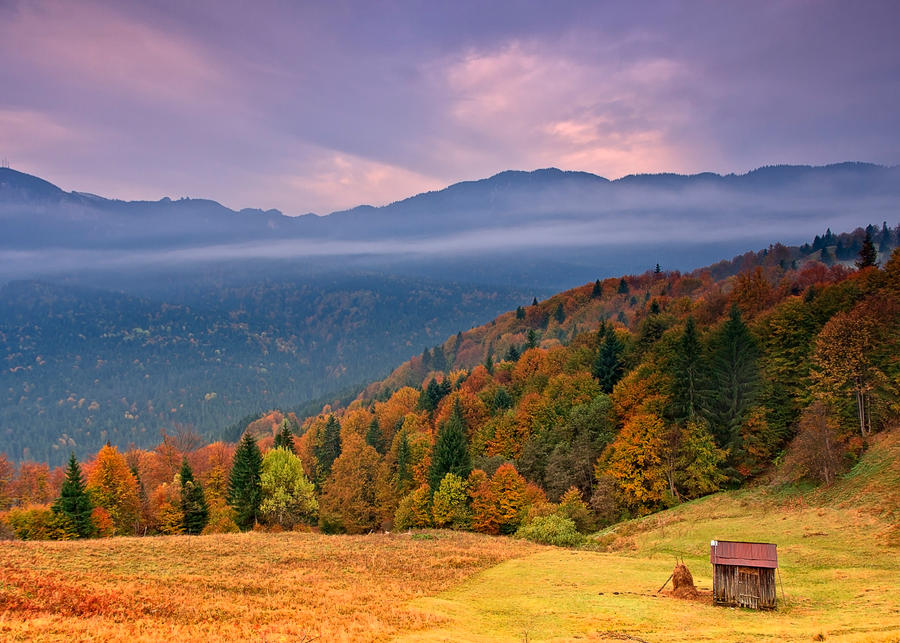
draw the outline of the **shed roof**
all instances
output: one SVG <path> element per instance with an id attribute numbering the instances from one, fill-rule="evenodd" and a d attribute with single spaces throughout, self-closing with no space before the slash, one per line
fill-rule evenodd
<path id="1" fill-rule="evenodd" d="M 775 544 L 732 541 L 713 540 L 710 544 L 710 562 L 714 564 L 752 567 L 777 568 L 777 548 Z"/>

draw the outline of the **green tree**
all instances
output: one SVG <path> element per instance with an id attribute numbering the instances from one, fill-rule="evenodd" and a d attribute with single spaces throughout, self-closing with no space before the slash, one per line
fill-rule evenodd
<path id="1" fill-rule="evenodd" d="M 384 436 L 381 430 L 377 417 L 374 416 L 368 427 L 367 432 L 365 437 L 366 443 L 374 449 L 381 455 L 384 455 L 386 447 Z"/>
<path id="2" fill-rule="evenodd" d="M 565 312 L 563 308 L 562 303 L 558 303 L 554 311 L 554 318 L 556 319 L 557 323 L 562 324 L 565 319 Z"/>
<path id="3" fill-rule="evenodd" d="M 858 269 L 863 269 L 869 267 L 876 266 L 877 260 L 877 253 L 869 231 L 867 231 L 859 253 L 857 261 L 855 263 Z"/>
<path id="4" fill-rule="evenodd" d="M 629 287 L 626 281 L 623 276 L 620 280 L 617 290 L 618 294 L 629 294 Z"/>
<path id="5" fill-rule="evenodd" d="M 738 457 L 741 449 L 740 430 L 747 418 L 756 396 L 759 383 L 757 343 L 742 320 L 738 307 L 733 305 L 729 317 L 713 338 L 710 359 L 711 386 L 707 391 L 705 411 L 719 446 L 728 449 L 732 458 Z"/>
<path id="6" fill-rule="evenodd" d="M 69 460 L 64 481 L 62 485 L 60 496 L 52 506 L 52 511 L 56 514 L 66 517 L 79 537 L 86 538 L 94 535 L 95 530 L 91 515 L 94 507 L 87 492 L 80 466 L 72 452 Z"/>
<path id="7" fill-rule="evenodd" d="M 525 317 L 525 310 L 522 306 L 518 306 L 516 310 L 516 319 L 524 319 Z"/>
<path id="8" fill-rule="evenodd" d="M 261 484 L 260 480 L 262 461 L 262 456 L 255 439 L 251 434 L 245 433 L 235 452 L 232 469 L 229 477 L 228 490 L 228 504 L 235 510 L 235 522 L 241 530 L 246 530 L 252 528 L 258 518 L 261 499 Z"/>
<path id="9" fill-rule="evenodd" d="M 451 527 L 455 529 L 468 529 L 471 525 L 471 514 L 467 504 L 468 492 L 467 480 L 453 473 L 447 473 L 441 481 L 439 488 L 434 494 L 432 506 L 433 524 L 437 527 Z"/>
<path id="10" fill-rule="evenodd" d="M 672 404 L 674 417 L 678 420 L 694 418 L 700 409 L 700 393 L 702 389 L 703 366 L 702 359 L 702 347 L 693 317 L 689 317 L 685 325 L 684 331 L 677 343 L 671 364 L 672 382 Z"/>
<path id="11" fill-rule="evenodd" d="M 286 417 L 282 422 L 280 429 L 275 435 L 274 444 L 274 449 L 282 448 L 286 449 L 295 454 L 294 441 L 294 435 L 290 427 L 290 423 Z"/>
<path id="12" fill-rule="evenodd" d="M 341 427 L 334 415 L 330 415 L 321 433 L 313 450 L 314 455 L 318 464 L 317 469 L 316 482 L 317 486 L 321 487 L 331 472 L 332 466 L 334 462 L 339 456 L 341 452 L 341 438 L 340 433 Z"/>
<path id="13" fill-rule="evenodd" d="M 612 392 L 614 386 L 621 378 L 624 372 L 624 361 L 622 355 L 625 348 L 613 330 L 609 328 L 592 367 L 592 374 L 598 380 L 603 391 L 608 394 Z"/>
<path id="14" fill-rule="evenodd" d="M 441 481 L 447 473 L 453 473 L 462 478 L 467 478 L 472 469 L 470 457 L 467 446 L 466 436 L 467 430 L 461 407 L 457 400 L 448 419 L 439 430 L 432 457 L 431 467 L 429 473 L 429 485 L 434 492 L 438 489 Z"/>
<path id="15" fill-rule="evenodd" d="M 527 333 L 526 345 L 526 349 L 531 349 L 537 347 L 537 335 L 534 329 L 529 329 Z"/>
<path id="16" fill-rule="evenodd" d="M 314 522 L 318 514 L 318 503 L 315 496 L 313 483 L 305 476 L 300 459 L 290 450 L 283 448 L 277 448 L 268 452 L 263 458 L 260 478 L 261 492 L 260 515 L 267 524 L 277 525 L 286 529 L 291 529 L 300 522 Z"/>
<path id="17" fill-rule="evenodd" d="M 183 460 L 180 472 L 180 506 L 183 517 L 182 525 L 184 533 L 192 535 L 200 534 L 209 521 L 209 510 L 202 485 L 194 479 L 192 470 L 186 459 Z"/>
<path id="18" fill-rule="evenodd" d="M 602 296 L 602 287 L 601 283 L 598 278 L 594 283 L 591 295 L 592 298 L 597 298 Z"/>

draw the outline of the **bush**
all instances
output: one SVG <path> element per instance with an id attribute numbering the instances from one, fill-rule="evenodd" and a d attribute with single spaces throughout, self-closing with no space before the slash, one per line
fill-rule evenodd
<path id="1" fill-rule="evenodd" d="M 27 508 L 11 509 L 6 516 L 6 522 L 12 530 L 16 537 L 22 540 L 70 540 L 79 537 L 74 525 L 68 517 L 53 512 L 48 506 L 32 506 Z"/>
<path id="2" fill-rule="evenodd" d="M 516 536 L 541 544 L 568 547 L 578 546 L 583 543 L 584 537 L 578 533 L 574 521 L 559 515 L 536 517 L 531 523 L 518 529 Z"/>

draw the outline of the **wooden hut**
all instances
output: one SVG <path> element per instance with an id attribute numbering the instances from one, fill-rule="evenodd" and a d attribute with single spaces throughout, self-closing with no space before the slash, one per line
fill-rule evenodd
<path id="1" fill-rule="evenodd" d="M 777 549 L 775 544 L 713 540 L 710 544 L 710 561 L 713 566 L 713 595 L 716 604 L 757 609 L 775 609 L 777 604 L 775 571 L 777 567 Z"/>

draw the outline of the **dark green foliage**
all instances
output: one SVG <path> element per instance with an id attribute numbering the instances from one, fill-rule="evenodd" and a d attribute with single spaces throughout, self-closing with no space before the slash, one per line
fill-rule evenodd
<path id="1" fill-rule="evenodd" d="M 442 347 L 437 345 L 433 350 L 432 366 L 432 370 L 443 372 L 447 372 L 449 369 L 449 365 Z"/>
<path id="2" fill-rule="evenodd" d="M 522 306 L 518 306 L 516 309 L 516 319 L 524 319 L 525 317 L 525 310 Z"/>
<path id="3" fill-rule="evenodd" d="M 291 430 L 289 421 L 285 418 L 279 430 L 276 434 L 274 440 L 274 448 L 283 448 L 295 454 L 294 441 L 294 435 Z"/>
<path id="4" fill-rule="evenodd" d="M 494 364 L 493 355 L 490 351 L 487 356 L 484 364 L 485 368 L 489 374 L 493 374 L 494 370 Z"/>
<path id="5" fill-rule="evenodd" d="M 592 298 L 597 298 L 602 296 L 602 287 L 601 283 L 598 278 L 594 283 L 591 295 Z"/>
<path id="6" fill-rule="evenodd" d="M 704 413 L 709 421 L 714 435 L 720 447 L 728 449 L 733 457 L 737 457 L 740 450 L 740 430 L 755 399 L 759 385 L 758 360 L 759 353 L 756 341 L 743 321 L 737 307 L 733 305 L 729 318 L 714 336 L 710 346 L 710 385 L 705 394 Z"/>
<path id="7" fill-rule="evenodd" d="M 629 287 L 626 281 L 623 276 L 620 281 L 617 291 L 620 294 L 629 294 Z"/>
<path id="8" fill-rule="evenodd" d="M 374 416 L 368 427 L 365 439 L 367 444 L 377 451 L 380 455 L 384 455 L 386 447 L 384 437 L 379 425 L 377 417 Z"/>
<path id="9" fill-rule="evenodd" d="M 395 486 L 398 491 L 402 493 L 411 489 L 413 484 L 413 473 L 411 469 L 411 454 L 406 429 L 400 428 L 398 435 L 398 441 L 396 455 L 396 463 Z"/>
<path id="10" fill-rule="evenodd" d="M 556 307 L 554 313 L 554 317 L 559 324 L 562 324 L 565 319 L 565 313 L 563 307 L 560 302 Z"/>
<path id="11" fill-rule="evenodd" d="M 875 266 L 877 259 L 877 253 L 871 235 L 867 229 L 864 240 L 858 254 L 858 258 L 855 264 L 859 269 Z"/>
<path id="12" fill-rule="evenodd" d="M 527 333 L 526 345 L 526 349 L 531 349 L 537 347 L 538 343 L 537 339 L 537 335 L 534 329 L 529 329 Z"/>
<path id="13" fill-rule="evenodd" d="M 499 386 L 496 390 L 492 402 L 492 406 L 495 412 L 503 411 L 513 406 L 513 400 L 504 386 Z"/>
<path id="14" fill-rule="evenodd" d="M 512 344 L 507 351 L 506 355 L 504 357 L 505 361 L 514 362 L 518 361 L 521 355 L 518 349 Z"/>
<path id="15" fill-rule="evenodd" d="M 444 378 L 439 384 L 433 377 L 428 383 L 424 390 L 421 392 L 418 404 L 420 408 L 431 414 L 435 412 L 442 399 L 451 392 L 451 386 L 448 379 Z"/>
<path id="16" fill-rule="evenodd" d="M 538 305 L 538 301 L 536 297 L 534 297 L 532 302 L 532 306 L 536 306 Z"/>
<path id="17" fill-rule="evenodd" d="M 654 274 L 656 275 L 660 275 L 661 271 L 661 268 L 659 263 L 657 263 L 654 270 Z"/>
<path id="18" fill-rule="evenodd" d="M 429 484 L 433 492 L 437 490 L 443 477 L 448 473 L 453 473 L 464 479 L 468 478 L 472 470 L 466 435 L 467 429 L 458 400 L 447 421 L 443 424 L 438 433 L 432 456 L 432 461 L 429 473 Z"/>
<path id="19" fill-rule="evenodd" d="M 182 525 L 185 533 L 191 535 L 197 535 L 201 533 L 209 521 L 209 511 L 202 485 L 195 480 L 191 469 L 186 459 L 184 458 L 180 472 L 181 494 L 180 505 L 183 516 Z"/>
<path id="20" fill-rule="evenodd" d="M 262 460 L 262 456 L 255 439 L 252 435 L 245 433 L 236 450 L 231 471 L 229 476 L 228 491 L 228 502 L 235 512 L 235 522 L 240 529 L 247 530 L 253 527 L 259 515 L 259 507 L 261 500 L 261 487 L 260 480 Z"/>
<path id="21" fill-rule="evenodd" d="M 593 376 L 598 379 L 602 390 L 607 394 L 611 393 L 616 383 L 620 380 L 624 373 L 623 345 L 613 330 L 609 330 L 606 334 L 604 341 L 593 364 L 592 371 Z"/>
<path id="22" fill-rule="evenodd" d="M 676 420 L 681 421 L 693 418 L 698 414 L 700 407 L 700 397 L 702 389 L 702 378 L 704 374 L 703 361 L 703 353 L 695 322 L 693 317 L 689 317 L 685 325 L 685 330 L 676 345 L 671 364 L 672 384 L 672 401 L 673 415 Z"/>
<path id="23" fill-rule="evenodd" d="M 317 484 L 321 486 L 331 472 L 332 465 L 341 453 L 340 424 L 334 416 L 330 415 L 324 427 L 322 434 L 313 449 L 313 453 L 318 464 L 317 475 Z"/>
<path id="24" fill-rule="evenodd" d="M 62 486 L 60 496 L 54 503 L 52 507 L 53 513 L 66 517 L 78 536 L 83 538 L 93 536 L 95 531 L 91 516 L 93 505 L 85 489 L 85 485 L 80 466 L 73 453 L 70 457 L 66 471 L 66 476 Z"/>

